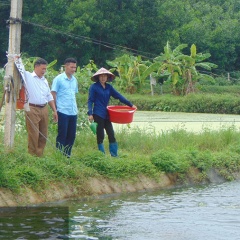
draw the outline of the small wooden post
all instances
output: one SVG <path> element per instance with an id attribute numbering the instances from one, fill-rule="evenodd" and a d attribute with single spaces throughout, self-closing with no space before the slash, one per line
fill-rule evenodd
<path id="1" fill-rule="evenodd" d="M 156 85 L 156 79 L 153 77 L 152 76 L 150 73 L 150 81 L 151 93 L 152 97 L 154 94 L 153 85 L 157 86 Z"/>

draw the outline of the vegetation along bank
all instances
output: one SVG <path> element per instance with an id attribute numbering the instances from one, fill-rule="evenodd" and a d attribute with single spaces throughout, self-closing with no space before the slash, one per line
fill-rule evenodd
<path id="1" fill-rule="evenodd" d="M 179 129 L 175 129 L 159 134 L 136 128 L 125 128 L 117 134 L 119 146 L 119 158 L 111 158 L 109 154 L 104 155 L 95 148 L 95 137 L 88 126 L 78 125 L 78 134 L 71 158 L 67 159 L 55 150 L 56 125 L 51 122 L 48 143 L 44 156 L 40 158 L 33 157 L 27 153 L 26 133 L 24 128 L 19 128 L 16 134 L 15 147 L 10 151 L 5 151 L 3 146 L 0 151 L 1 156 L 0 167 L 0 206 L 26 205 L 72 198 L 76 198 L 113 193 L 128 192 L 193 184 L 228 181 L 239 178 L 240 154 L 239 131 L 233 126 L 216 131 L 204 130 L 198 134 Z M 18 120 L 24 119 L 20 111 Z M 108 144 L 106 140 L 104 145 L 108 150 Z"/>

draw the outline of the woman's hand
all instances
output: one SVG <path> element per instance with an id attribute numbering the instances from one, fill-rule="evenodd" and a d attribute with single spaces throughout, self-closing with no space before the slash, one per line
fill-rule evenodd
<path id="1" fill-rule="evenodd" d="M 93 116 L 94 115 L 89 115 L 88 118 L 90 122 L 94 121 Z"/>

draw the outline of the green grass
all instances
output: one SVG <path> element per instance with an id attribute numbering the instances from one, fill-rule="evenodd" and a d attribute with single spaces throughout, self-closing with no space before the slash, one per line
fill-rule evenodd
<path id="1" fill-rule="evenodd" d="M 196 133 L 188 132 L 182 129 L 174 129 L 166 132 L 158 133 L 148 129 L 142 130 L 138 128 L 125 128 L 116 134 L 119 146 L 119 158 L 113 158 L 109 156 L 107 138 L 104 142 L 106 153 L 105 155 L 98 151 L 95 136 L 88 127 L 79 128 L 77 136 L 70 159 L 66 158 L 59 153 L 55 148 L 56 127 L 51 123 L 49 127 L 50 131 L 46 149 L 43 157 L 37 158 L 32 156 L 27 153 L 27 135 L 24 128 L 16 132 L 15 145 L 11 151 L 5 151 L 3 143 L 0 152 L 1 156 L 0 167 L 0 187 L 7 188 L 17 192 L 23 187 L 29 187 L 36 191 L 41 191 L 52 183 L 72 183 L 78 185 L 84 189 L 84 187 L 90 177 L 102 177 L 114 179 L 133 179 L 140 175 L 145 175 L 157 179 L 162 172 L 169 173 L 186 174 L 193 167 L 199 169 L 205 177 L 207 171 L 212 168 L 216 169 L 228 180 L 234 179 L 234 174 L 240 170 L 240 151 L 239 132 L 234 127 L 224 128 L 218 131 L 212 131 L 205 129 L 200 133 Z M 3 139 L 3 132 L 0 137 Z"/>
<path id="2" fill-rule="evenodd" d="M 188 132 L 181 128 L 169 130 L 158 134 L 150 124 L 146 129 L 134 128 L 124 128 L 115 134 L 119 145 L 119 158 L 111 158 L 108 151 L 108 142 L 106 137 L 104 142 L 106 153 L 105 155 L 98 151 L 95 137 L 89 128 L 86 113 L 86 106 L 82 102 L 78 120 L 77 136 L 72 153 L 72 157 L 68 159 L 61 155 L 55 148 L 55 141 L 57 133 L 57 125 L 51 121 L 49 125 L 49 134 L 46 149 L 45 147 L 44 156 L 40 158 L 33 157 L 27 153 L 27 134 L 25 128 L 25 124 L 24 115 L 22 111 L 17 112 L 17 126 L 14 143 L 14 147 L 9 151 L 5 150 L 4 143 L 4 133 L 0 132 L 1 145 L 0 152 L 1 156 L 0 165 L 0 187 L 8 188 L 14 191 L 18 191 L 23 187 L 29 187 L 36 191 L 40 191 L 47 187 L 52 183 L 72 183 L 84 189 L 90 177 L 102 177 L 114 179 L 133 179 L 140 175 L 145 175 L 157 179 L 162 172 L 179 174 L 182 176 L 188 172 L 193 167 L 199 169 L 202 174 L 205 178 L 209 169 L 214 168 L 220 172 L 222 176 L 229 180 L 234 179 L 235 173 L 240 171 L 240 151 L 239 130 L 233 125 L 230 127 L 223 127 L 218 131 L 205 128 L 199 133 Z M 133 96 L 128 96 L 138 106 L 143 106 L 149 109 L 159 110 L 158 106 L 165 106 L 165 110 L 170 110 L 174 107 L 180 110 L 182 105 L 187 109 L 193 108 L 193 104 L 198 104 L 200 109 L 211 102 L 223 102 L 228 95 L 215 96 L 195 95 L 185 97 L 167 96 L 155 96 L 157 97 L 141 96 Z M 222 109 L 231 104 L 236 105 L 237 101 L 233 96 Z M 80 97 L 85 102 L 86 96 Z M 3 128 L 4 119 L 0 122 Z M 215 105 L 214 109 L 218 109 Z"/>

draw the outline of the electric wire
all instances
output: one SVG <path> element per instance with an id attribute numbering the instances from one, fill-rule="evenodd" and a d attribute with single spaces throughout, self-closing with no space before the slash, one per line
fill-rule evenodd
<path id="1" fill-rule="evenodd" d="M 30 22 L 25 20 L 22 20 L 23 23 L 41 28 L 47 30 L 49 30 L 58 34 L 64 35 L 69 37 L 82 40 L 86 42 L 92 43 L 94 44 L 103 46 L 107 48 L 116 50 L 117 49 L 124 51 L 129 51 L 135 54 L 141 55 L 143 57 L 153 59 L 144 55 L 152 55 L 153 57 L 157 57 L 157 55 L 151 53 L 138 50 L 124 46 L 115 44 L 108 42 L 87 37 L 80 35 L 76 35 L 68 32 L 64 32 L 60 30 L 55 29 L 50 27 L 35 23 Z M 140 53 L 142 54 L 139 54 Z"/>
<path id="2" fill-rule="evenodd" d="M 21 20 L 22 23 L 30 25 L 44 29 L 52 32 L 58 34 L 64 35 L 70 37 L 70 38 L 79 39 L 86 42 L 93 44 L 100 45 L 110 49 L 123 51 L 124 52 L 128 51 L 133 53 L 135 55 L 139 55 L 144 58 L 152 60 L 159 55 L 151 53 L 138 50 L 124 46 L 119 45 L 104 41 L 100 40 L 92 39 L 94 38 L 87 37 L 80 35 L 76 35 L 68 32 L 64 32 L 60 30 L 55 29 L 51 27 L 46 26 L 41 24 L 33 23 L 25 20 Z M 215 74 L 214 73 L 200 70 L 197 70 L 201 73 L 206 73 L 212 76 L 219 77 L 223 77 L 223 76 Z M 228 79 L 231 80 L 235 81 L 239 81 L 240 80 L 229 76 L 228 75 Z M 152 57 L 146 56 L 148 55 L 152 55 Z"/>
<path id="3" fill-rule="evenodd" d="M 60 30 L 55 29 L 44 25 L 31 22 L 30 21 L 22 20 L 22 23 L 30 25 L 41 28 L 45 30 L 51 31 L 51 32 L 62 35 L 67 36 L 71 38 L 77 39 L 93 44 L 100 45 L 113 50 L 119 50 L 125 52 L 127 51 L 132 53 L 134 55 L 138 55 L 142 57 L 147 59 L 152 60 L 159 55 L 143 51 L 134 49 L 132 48 L 104 41 L 95 39 L 88 37 L 80 35 L 76 35 L 68 32 L 64 32 Z M 198 68 L 198 72 L 203 73 L 216 77 L 224 77 L 229 79 L 230 80 L 235 81 L 239 81 L 239 79 L 228 76 L 228 77 L 216 74 L 211 72 L 200 70 Z"/>

